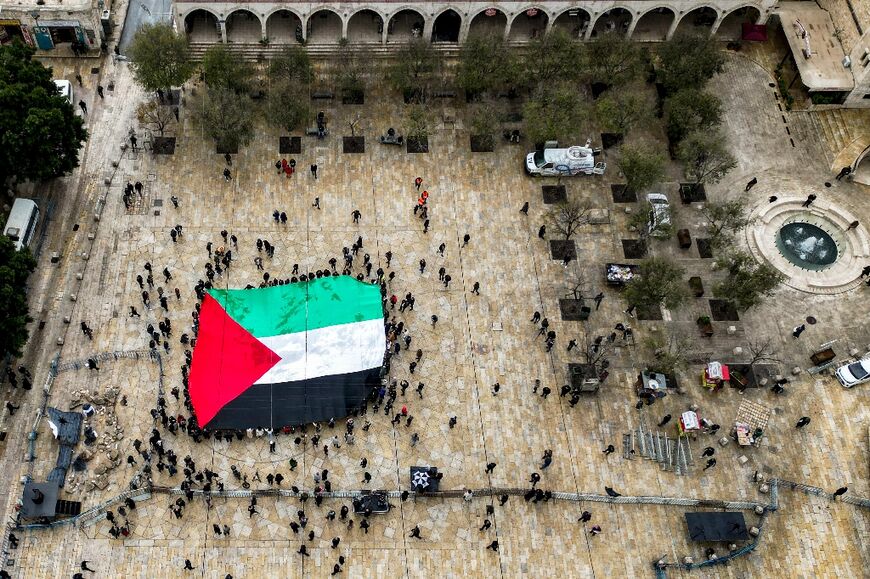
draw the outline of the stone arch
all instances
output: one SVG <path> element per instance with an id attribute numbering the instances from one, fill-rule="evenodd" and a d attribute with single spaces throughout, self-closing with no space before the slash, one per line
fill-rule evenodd
<path id="1" fill-rule="evenodd" d="M 422 37 L 425 28 L 426 18 L 424 14 L 418 10 L 410 7 L 404 7 L 394 11 L 387 19 L 387 42 L 405 42 L 412 38 L 417 38 Z"/>
<path id="2" fill-rule="evenodd" d="M 614 33 L 621 35 L 627 34 L 635 15 L 630 9 L 620 6 L 616 6 L 598 15 L 596 19 L 591 32 L 591 36 L 595 37 L 603 34 Z"/>
<path id="3" fill-rule="evenodd" d="M 528 41 L 545 35 L 548 29 L 548 25 L 550 20 L 550 16 L 548 12 L 539 6 L 535 5 L 530 5 L 517 12 L 511 20 L 508 36 L 508 40 L 513 41 Z M 534 12 L 534 16 L 530 16 L 530 12 Z"/>
<path id="4" fill-rule="evenodd" d="M 357 10 L 348 17 L 347 24 L 347 36 L 349 42 L 356 43 L 379 43 L 382 41 L 384 29 L 384 17 L 379 12 L 372 8 L 363 7 Z"/>
<path id="5" fill-rule="evenodd" d="M 632 34 L 632 40 L 641 41 L 662 41 L 667 39 L 670 31 L 674 26 L 677 21 L 677 17 L 678 11 L 668 6 L 663 5 L 651 9 L 638 16 Z"/>
<path id="6" fill-rule="evenodd" d="M 305 24 L 306 28 L 306 39 L 309 44 L 338 44 L 341 40 L 344 29 L 344 22 L 341 16 L 334 10 L 330 8 L 320 8 L 311 13 L 306 20 Z"/>
<path id="7" fill-rule="evenodd" d="M 744 22 L 757 23 L 761 19 L 762 11 L 760 8 L 754 5 L 744 5 L 728 12 L 728 13 L 721 16 L 718 27 L 715 30 L 715 35 L 717 39 L 726 40 L 739 40 L 742 36 L 742 25 Z"/>
<path id="8" fill-rule="evenodd" d="M 190 42 L 221 42 L 220 22 L 220 17 L 210 9 L 206 8 L 196 8 L 185 15 L 182 20 L 187 37 Z"/>
<path id="9" fill-rule="evenodd" d="M 676 28 L 676 33 L 686 33 L 700 35 L 711 35 L 719 18 L 719 12 L 714 8 L 710 6 L 700 6 L 685 13 L 680 19 Z"/>
<path id="10" fill-rule="evenodd" d="M 450 7 L 446 7 L 434 17 L 433 21 L 431 39 L 432 42 L 451 42 L 455 43 L 459 41 L 463 21 L 460 10 Z"/>
<path id="11" fill-rule="evenodd" d="M 508 20 L 507 14 L 502 10 L 494 6 L 480 11 L 471 18 L 469 26 L 469 34 L 494 34 L 499 36 L 503 36 L 507 30 Z M 497 12 L 491 16 L 486 13 L 494 9 Z"/>
<path id="12" fill-rule="evenodd" d="M 248 8 L 237 7 L 227 13 L 225 21 L 227 43 L 255 43 L 260 41 L 262 37 L 263 22 L 257 14 Z"/>
<path id="13" fill-rule="evenodd" d="M 266 36 L 272 43 L 287 44 L 301 43 L 303 39 L 302 34 L 303 31 L 302 16 L 293 10 L 283 7 L 279 7 L 266 14 Z"/>
<path id="14" fill-rule="evenodd" d="M 587 10 L 580 8 L 571 8 L 564 11 L 555 17 L 553 21 L 552 28 L 559 28 L 564 30 L 569 33 L 572 37 L 579 38 L 584 38 L 591 21 L 591 15 Z"/>

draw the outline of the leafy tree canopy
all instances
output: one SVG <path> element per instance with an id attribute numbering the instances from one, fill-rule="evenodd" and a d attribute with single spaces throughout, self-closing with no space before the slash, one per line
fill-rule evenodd
<path id="1" fill-rule="evenodd" d="M 144 24 L 136 33 L 128 50 L 135 80 L 146 89 L 151 91 L 162 90 L 167 91 L 174 86 L 180 86 L 189 79 L 193 72 L 194 67 L 191 61 L 186 36 L 175 32 L 170 24 Z"/>
<path id="2" fill-rule="evenodd" d="M 541 36 L 532 41 L 523 61 L 524 75 L 531 86 L 539 86 L 547 83 L 571 80 L 576 81 L 581 79 L 583 71 L 582 63 L 582 52 L 580 44 L 564 30 L 560 28 L 553 28 L 550 33 Z"/>
<path id="3" fill-rule="evenodd" d="M 714 286 L 713 293 L 717 297 L 733 301 L 738 310 L 745 311 L 759 304 L 764 298 L 772 295 L 784 280 L 784 276 L 770 264 L 757 262 L 751 255 L 743 251 L 734 250 L 725 254 L 716 260 L 716 267 L 723 270 L 727 273 L 722 282 Z"/>
<path id="4" fill-rule="evenodd" d="M 308 53 L 302 46 L 286 46 L 278 56 L 271 61 L 268 71 L 269 78 L 273 81 L 285 80 L 300 83 L 306 85 L 310 84 L 314 79 L 314 73 Z"/>
<path id="5" fill-rule="evenodd" d="M 26 325 L 33 320 L 28 313 L 28 308 L 26 290 L 26 282 L 30 274 L 34 270 L 36 263 L 28 250 L 16 251 L 13 242 L 5 236 L 0 236 L 0 356 L 20 356 L 22 349 L 28 338 L 28 332 Z"/>
<path id="6" fill-rule="evenodd" d="M 587 80 L 592 83 L 598 83 L 610 86 L 621 86 L 632 80 L 636 79 L 642 72 L 647 61 L 645 57 L 644 49 L 637 43 L 613 34 L 601 35 L 592 42 L 585 45 L 585 56 L 583 67 L 586 72 Z"/>
<path id="7" fill-rule="evenodd" d="M 472 34 L 462 46 L 458 70 L 456 76 L 458 85 L 468 93 L 475 95 L 496 90 L 509 84 L 515 76 L 515 58 L 501 36 L 494 34 Z"/>
<path id="8" fill-rule="evenodd" d="M 584 119 L 584 112 L 586 104 L 582 95 L 574 83 L 566 82 L 560 82 L 549 85 L 542 86 L 536 89 L 531 99 L 524 104 L 523 111 L 526 135 L 535 143 L 551 140 L 569 141 L 575 138 L 579 126 Z"/>
<path id="9" fill-rule="evenodd" d="M 684 166 L 686 176 L 693 180 L 695 184 L 708 183 L 718 183 L 731 170 L 737 166 L 736 160 L 727 148 L 724 137 L 719 131 L 695 131 L 687 136 L 679 145 L 677 156 Z"/>
<path id="10" fill-rule="evenodd" d="M 440 64 L 440 56 L 427 41 L 421 38 L 411 38 L 398 54 L 388 69 L 388 79 L 392 86 L 397 90 L 404 92 L 415 92 L 421 95 L 427 91 L 435 73 Z"/>
<path id="11" fill-rule="evenodd" d="M 84 128 L 82 118 L 76 115 L 71 104 L 58 94 L 52 79 L 52 71 L 31 58 L 36 50 L 16 42 L 0 47 L 0 188 L 6 189 L 23 180 L 43 180 L 68 173 L 79 165 L 79 151 L 88 134 Z"/>
<path id="12" fill-rule="evenodd" d="M 307 87 L 298 84 L 286 79 L 282 79 L 273 83 L 266 97 L 264 111 L 268 122 L 276 124 L 287 132 L 291 132 L 311 115 Z"/>
<path id="13" fill-rule="evenodd" d="M 252 100 L 246 95 L 240 95 L 225 87 L 215 87 L 201 92 L 194 104 L 194 113 L 196 117 L 202 124 L 207 134 L 214 139 L 218 147 L 223 150 L 233 150 L 240 146 L 249 144 L 254 134 Z"/>
<path id="14" fill-rule="evenodd" d="M 719 125 L 722 119 L 723 109 L 720 99 L 711 93 L 699 89 L 689 88 L 680 91 L 668 98 L 665 104 L 666 126 L 667 134 L 670 141 L 674 147 L 691 132 L 708 130 Z"/>
<path id="15" fill-rule="evenodd" d="M 641 307 L 655 307 L 662 305 L 669 309 L 674 309 L 683 303 L 688 296 L 688 289 L 684 280 L 685 270 L 669 259 L 657 257 L 652 257 L 641 261 L 639 275 L 632 279 L 626 286 L 624 294 L 629 304 Z"/>
<path id="16" fill-rule="evenodd" d="M 629 191 L 640 192 L 661 180 L 664 175 L 664 156 L 649 146 L 626 145 L 621 148 L 621 156 L 617 163 L 626 180 L 626 186 Z"/>
<path id="17" fill-rule="evenodd" d="M 674 93 L 682 89 L 689 88 L 702 89 L 707 80 L 723 70 L 724 64 L 724 54 L 714 39 L 708 36 L 701 36 L 686 34 L 676 36 L 669 41 L 662 43 L 658 51 L 659 63 L 657 70 L 656 77 L 668 93 Z"/>
<path id="18" fill-rule="evenodd" d="M 203 75 L 206 85 L 210 88 L 225 88 L 240 94 L 249 91 L 254 71 L 251 65 L 244 61 L 235 53 L 231 51 L 223 44 L 217 44 L 210 47 L 204 54 L 202 64 Z"/>
<path id="19" fill-rule="evenodd" d="M 597 117 L 608 132 L 625 135 L 633 128 L 646 122 L 652 118 L 652 105 L 648 96 L 641 86 L 633 85 L 628 87 L 608 90 L 595 101 L 595 108 Z"/>

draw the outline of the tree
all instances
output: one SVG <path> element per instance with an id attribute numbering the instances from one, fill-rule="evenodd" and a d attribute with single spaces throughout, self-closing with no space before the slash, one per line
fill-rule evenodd
<path id="1" fill-rule="evenodd" d="M 52 80 L 52 71 L 31 58 L 36 50 L 17 42 L 0 47 L 0 137 L 0 189 L 12 189 L 22 180 L 43 180 L 69 173 L 79 164 L 79 151 L 88 134 L 84 128 L 82 118 L 76 115 L 71 104 L 59 94 Z"/>
<path id="2" fill-rule="evenodd" d="M 26 291 L 26 282 L 31 272 L 35 269 L 36 263 L 27 248 L 17 252 L 14 243 L 4 235 L 0 237 L 0 356 L 21 356 L 23 347 L 26 343 L 28 338 L 27 324 L 33 321 L 29 315 Z"/>
<path id="3" fill-rule="evenodd" d="M 603 34 L 592 42 L 585 45 L 585 57 L 583 65 L 588 81 L 595 84 L 601 84 L 611 87 L 617 87 L 637 78 L 642 72 L 645 60 L 643 50 L 639 44 L 614 34 Z"/>
<path id="4" fill-rule="evenodd" d="M 311 113 L 309 102 L 308 87 L 294 82 L 291 80 L 282 78 L 272 84 L 266 96 L 264 110 L 267 121 L 275 124 L 286 131 L 291 132 L 308 118 Z"/>
<path id="5" fill-rule="evenodd" d="M 589 223 L 590 219 L 591 209 L 588 204 L 572 200 L 559 203 L 547 213 L 547 217 L 548 221 L 559 234 L 563 236 L 565 240 L 570 240 L 579 228 Z"/>
<path id="6" fill-rule="evenodd" d="M 503 38 L 495 34 L 472 34 L 461 48 L 460 57 L 456 78 L 457 84 L 470 95 L 476 98 L 485 93 L 493 92 L 506 85 L 515 77 L 515 69 L 513 52 L 509 50 Z"/>
<path id="7" fill-rule="evenodd" d="M 428 138 L 432 121 L 430 110 L 425 104 L 411 104 L 406 107 L 405 124 L 407 134 L 409 138 L 421 140 Z"/>
<path id="8" fill-rule="evenodd" d="M 661 180 L 664 175 L 664 157 L 647 146 L 631 146 L 627 145 L 622 147 L 620 158 L 617 163 L 626 180 L 626 188 L 633 192 L 639 192 Z"/>
<path id="9" fill-rule="evenodd" d="M 249 92 L 254 71 L 252 67 L 238 55 L 223 44 L 215 44 L 208 48 L 203 56 L 202 67 L 204 81 L 209 88 L 225 88 L 239 94 Z"/>
<path id="10" fill-rule="evenodd" d="M 395 89 L 405 93 L 411 93 L 413 100 L 418 100 L 428 92 L 434 73 L 438 69 L 440 57 L 428 41 L 421 38 L 412 38 L 398 54 L 388 69 L 388 80 Z"/>
<path id="11" fill-rule="evenodd" d="M 588 295 L 591 291 L 588 284 L 588 280 L 586 274 L 581 270 L 577 270 L 575 276 L 571 281 L 567 295 L 566 293 L 566 298 L 570 298 L 582 301 L 586 298 L 584 296 Z"/>
<path id="12" fill-rule="evenodd" d="M 752 223 L 753 219 L 748 216 L 746 198 L 740 198 L 718 202 L 707 202 L 701 211 L 707 222 L 707 232 L 713 246 L 721 249 L 730 244 L 736 234 Z"/>
<path id="13" fill-rule="evenodd" d="M 152 91 L 163 90 L 167 92 L 174 86 L 180 86 L 189 79 L 194 69 L 190 57 L 188 43 L 185 34 L 177 34 L 169 24 L 144 24 L 135 34 L 127 52 L 130 59 L 134 76 L 138 83 L 146 89 Z"/>
<path id="14" fill-rule="evenodd" d="M 670 94 L 686 88 L 702 89 L 707 80 L 723 70 L 725 59 L 722 51 L 715 40 L 710 35 L 702 36 L 686 34 L 676 36 L 672 39 L 660 45 L 658 52 L 659 64 L 656 73 L 656 78 L 664 87 L 666 91 Z"/>
<path id="15" fill-rule="evenodd" d="M 539 143 L 551 140 L 558 140 L 567 141 L 575 138 L 578 125 L 583 121 L 585 104 L 582 96 L 574 85 L 568 82 L 559 82 L 554 84 L 542 86 L 535 90 L 533 97 L 523 105 L 523 114 L 526 133 L 533 143 Z"/>
<path id="16" fill-rule="evenodd" d="M 719 298 L 727 299 L 733 302 L 738 310 L 745 311 L 760 303 L 764 297 L 772 295 L 784 280 L 784 276 L 770 264 L 757 262 L 753 257 L 744 251 L 732 250 L 716 260 L 716 267 L 725 271 L 727 275 L 722 281 L 714 287 L 714 295 Z"/>
<path id="17" fill-rule="evenodd" d="M 639 274 L 626 284 L 624 295 L 630 305 L 646 308 L 663 305 L 669 309 L 674 309 L 684 302 L 688 295 L 688 290 L 683 278 L 685 274 L 685 270 L 667 258 L 652 257 L 641 261 L 639 268 Z"/>
<path id="18" fill-rule="evenodd" d="M 667 331 L 665 336 L 652 336 L 645 341 L 646 345 L 653 353 L 652 359 L 646 364 L 648 371 L 669 375 L 673 375 L 679 370 L 685 369 L 689 363 L 687 354 L 694 343 L 693 339 L 684 334 L 676 335 Z"/>
<path id="19" fill-rule="evenodd" d="M 284 48 L 280 54 L 270 62 L 268 73 L 268 77 L 272 82 L 287 81 L 301 84 L 307 87 L 314 79 L 314 74 L 308 53 L 305 49 L 300 46 L 295 46 L 291 45 Z"/>
<path id="20" fill-rule="evenodd" d="M 643 200 L 640 204 L 637 211 L 628 219 L 628 224 L 631 229 L 636 230 L 642 239 L 651 235 L 661 239 L 668 239 L 672 237 L 674 229 L 672 223 L 661 220 L 653 221 L 652 217 L 654 209 L 652 204 L 648 200 Z M 654 228 L 650 228 L 654 223 Z"/>
<path id="21" fill-rule="evenodd" d="M 582 62 L 582 51 L 579 43 L 564 30 L 560 28 L 553 28 L 548 34 L 542 35 L 532 41 L 525 54 L 522 65 L 526 86 L 537 87 L 555 82 L 572 81 L 579 81 L 582 75 L 583 67 L 578 64 Z"/>
<path id="22" fill-rule="evenodd" d="M 339 45 L 339 52 L 337 62 L 338 71 L 337 76 L 338 86 L 344 97 L 349 98 L 353 98 L 356 94 L 365 90 L 365 79 L 362 65 L 359 58 L 360 54 L 358 49 L 354 49 L 346 38 L 341 38 Z"/>
<path id="23" fill-rule="evenodd" d="M 218 149 L 230 151 L 235 150 L 240 146 L 249 144 L 254 134 L 253 121 L 253 107 L 251 99 L 245 95 L 240 95 L 225 87 L 215 87 L 202 92 L 194 104 L 194 113 L 209 136 L 214 139 Z"/>
<path id="24" fill-rule="evenodd" d="M 495 147 L 495 136 L 499 127 L 499 108 L 496 102 L 488 98 L 487 100 L 474 103 L 470 109 L 471 124 L 471 132 L 473 137 L 477 137 L 483 141 L 481 144 L 489 148 Z"/>
<path id="25" fill-rule="evenodd" d="M 676 147 L 680 141 L 690 133 L 712 129 L 721 123 L 723 108 L 720 99 L 711 93 L 697 89 L 686 89 L 678 92 L 666 100 L 665 109 L 667 135 L 672 146 Z"/>
<path id="26" fill-rule="evenodd" d="M 596 100 L 595 105 L 596 116 L 601 123 L 605 131 L 622 135 L 626 135 L 634 127 L 642 124 L 652 118 L 652 106 L 642 86 L 634 85 L 629 87 L 608 90 Z"/>
<path id="27" fill-rule="evenodd" d="M 781 359 L 778 357 L 778 353 L 770 337 L 760 337 L 754 340 L 750 339 L 747 343 L 747 349 L 749 350 L 750 358 L 747 364 L 752 367 L 759 363 L 781 363 Z"/>
<path id="28" fill-rule="evenodd" d="M 704 183 L 718 183 L 731 170 L 737 166 L 736 160 L 727 148 L 724 137 L 719 131 L 695 131 L 687 136 L 680 144 L 677 151 L 677 158 L 683 163 L 686 176 L 691 179 L 697 185 Z"/>
<path id="29" fill-rule="evenodd" d="M 165 129 L 174 119 L 174 113 L 171 106 L 166 105 L 155 99 L 152 99 L 140 104 L 137 108 L 136 115 L 140 125 L 152 127 L 154 130 L 158 131 L 161 136 L 164 134 Z"/>

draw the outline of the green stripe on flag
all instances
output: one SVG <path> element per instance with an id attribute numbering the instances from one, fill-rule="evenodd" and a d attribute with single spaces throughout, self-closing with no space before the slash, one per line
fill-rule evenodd
<path id="1" fill-rule="evenodd" d="M 330 276 L 299 283 L 249 290 L 231 290 L 213 289 L 208 292 L 225 310 L 230 316 L 255 337 L 260 338 L 299 332 L 332 326 L 382 318 L 380 286 L 358 281 L 350 276 Z"/>

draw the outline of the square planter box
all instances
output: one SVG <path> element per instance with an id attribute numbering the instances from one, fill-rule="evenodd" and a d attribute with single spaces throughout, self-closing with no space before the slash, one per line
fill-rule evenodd
<path id="1" fill-rule="evenodd" d="M 157 136 L 159 137 L 154 137 L 152 148 L 153 154 L 174 155 L 176 144 L 176 137 Z"/>
<path id="2" fill-rule="evenodd" d="M 637 197 L 635 193 L 628 190 L 625 184 L 612 184 L 611 187 L 613 201 L 616 203 L 632 203 L 637 201 Z"/>
<path id="3" fill-rule="evenodd" d="M 575 242 L 572 240 L 550 240 L 550 246 L 552 259 L 557 260 L 562 260 L 569 256 L 573 260 L 577 258 Z"/>
<path id="4" fill-rule="evenodd" d="M 689 204 L 693 202 L 702 202 L 707 200 L 704 184 L 680 183 L 679 190 L 680 198 L 684 204 Z"/>
<path id="5" fill-rule="evenodd" d="M 345 136 L 343 139 L 343 152 L 347 154 L 357 154 L 365 152 L 365 136 L 355 136 L 351 137 Z"/>
<path id="6" fill-rule="evenodd" d="M 702 297 L 704 294 L 704 289 L 701 277 L 695 276 L 689 278 L 688 283 L 690 289 L 695 297 Z"/>
<path id="7" fill-rule="evenodd" d="M 583 300 L 569 299 L 560 299 L 559 302 L 561 316 L 563 321 L 583 321 L 587 320 L 592 309 L 583 305 Z"/>
<path id="8" fill-rule="evenodd" d="M 493 152 L 495 143 L 494 137 L 490 135 L 470 135 L 470 148 L 472 152 Z"/>
<path id="9" fill-rule="evenodd" d="M 566 187 L 563 185 L 542 185 L 543 202 L 546 204 L 553 204 L 563 202 L 567 200 Z"/>
<path id="10" fill-rule="evenodd" d="M 360 105 L 364 104 L 365 100 L 364 91 L 360 90 L 355 90 L 351 91 L 344 91 L 342 95 L 342 104 L 349 105 Z"/>
<path id="11" fill-rule="evenodd" d="M 301 154 L 302 150 L 301 145 L 301 137 L 295 136 L 283 136 L 279 138 L 279 153 L 283 155 L 288 154 Z"/>
<path id="12" fill-rule="evenodd" d="M 216 144 L 215 148 L 217 153 L 222 155 L 227 154 L 238 154 L 238 146 L 232 147 L 221 147 L 220 145 Z"/>
<path id="13" fill-rule="evenodd" d="M 659 321 L 663 319 L 660 306 L 658 305 L 644 307 L 638 306 L 636 310 L 636 315 L 638 320 L 651 321 Z"/>
<path id="14" fill-rule="evenodd" d="M 706 259 L 710 259 L 714 257 L 711 240 L 706 238 L 696 238 L 696 243 L 700 257 Z"/>
<path id="15" fill-rule="evenodd" d="M 621 143 L 623 139 L 623 135 L 618 133 L 602 133 L 601 136 L 603 149 L 609 149 Z"/>
<path id="16" fill-rule="evenodd" d="M 710 299 L 711 318 L 715 321 L 739 321 L 739 316 L 734 303 L 729 300 L 717 299 Z"/>
<path id="17" fill-rule="evenodd" d="M 623 239 L 622 244 L 625 259 L 642 259 L 646 257 L 647 252 L 647 248 L 644 240 L 639 240 Z"/>
<path id="18" fill-rule="evenodd" d="M 423 138 L 413 137 L 406 137 L 406 149 L 407 153 L 429 153 L 428 142 L 428 137 Z"/>

